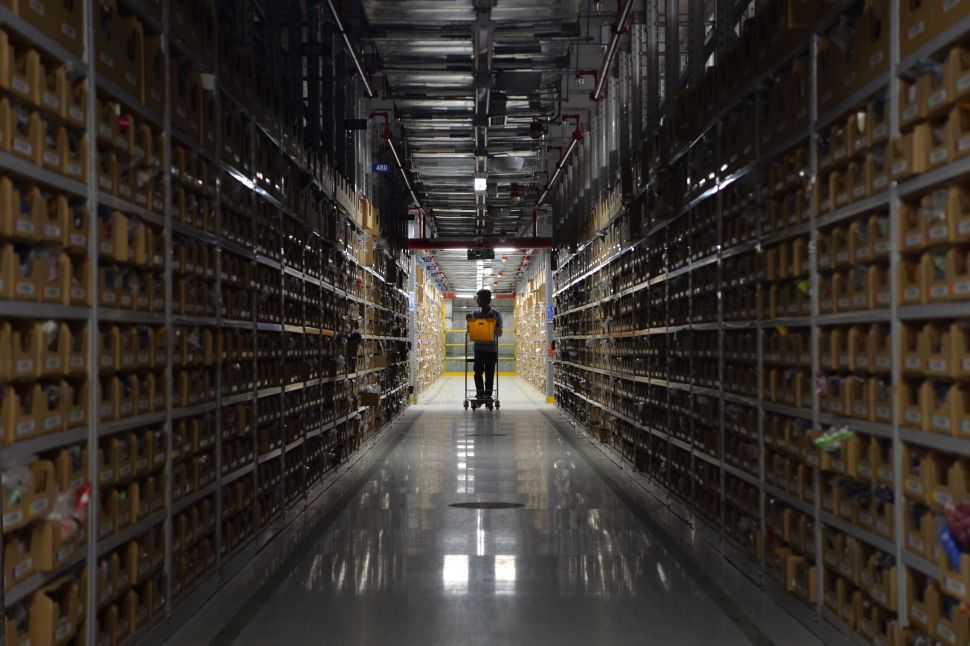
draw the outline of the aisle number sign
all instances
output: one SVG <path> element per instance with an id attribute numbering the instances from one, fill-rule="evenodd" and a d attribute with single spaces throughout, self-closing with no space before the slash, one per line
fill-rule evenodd
<path id="1" fill-rule="evenodd" d="M 554 319 L 554 304 L 550 303 L 548 306 L 548 320 L 551 321 Z"/>
<path id="2" fill-rule="evenodd" d="M 377 173 L 389 173 L 391 168 L 390 164 L 386 163 L 372 163 L 372 172 Z"/>

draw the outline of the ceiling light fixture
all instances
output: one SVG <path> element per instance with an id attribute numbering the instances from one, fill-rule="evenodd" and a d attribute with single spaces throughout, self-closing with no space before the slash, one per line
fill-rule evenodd
<path id="1" fill-rule="evenodd" d="M 474 179 L 474 190 L 477 192 L 485 192 L 487 187 L 487 179 L 483 176 L 476 176 Z"/>

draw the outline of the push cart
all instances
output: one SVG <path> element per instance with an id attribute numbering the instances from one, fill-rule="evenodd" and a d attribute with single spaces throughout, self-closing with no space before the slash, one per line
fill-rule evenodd
<path id="1" fill-rule="evenodd" d="M 497 344 L 498 340 L 496 333 L 496 320 L 489 318 L 469 318 L 465 336 L 465 342 L 464 355 L 465 359 L 464 382 L 465 395 L 464 406 L 466 410 L 470 407 L 473 411 L 484 405 L 489 411 L 500 409 L 499 392 L 499 379 L 498 360 L 496 363 L 493 381 L 493 387 L 494 397 L 490 399 L 480 400 L 473 380 L 471 391 L 469 389 L 468 378 L 469 372 L 468 367 L 470 363 L 474 367 L 474 352 L 469 354 L 470 343 L 493 341 Z"/>

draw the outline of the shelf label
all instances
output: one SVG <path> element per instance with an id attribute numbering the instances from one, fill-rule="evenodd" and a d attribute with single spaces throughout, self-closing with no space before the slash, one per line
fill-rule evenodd
<path id="1" fill-rule="evenodd" d="M 66 638 L 70 635 L 72 631 L 72 627 L 69 621 L 65 619 L 58 627 L 55 632 L 55 640 L 60 641 Z"/>
<path id="2" fill-rule="evenodd" d="M 967 586 L 964 585 L 963 582 L 951 576 L 948 575 L 943 578 L 943 586 L 948 591 L 960 597 L 964 596 L 967 592 Z"/>
<path id="3" fill-rule="evenodd" d="M 919 481 L 908 478 L 905 481 L 906 490 L 914 493 L 921 494 L 923 493 L 923 485 Z"/>
<path id="4" fill-rule="evenodd" d="M 928 617 L 924 610 L 920 607 L 914 604 L 910 609 L 910 614 L 917 620 L 925 624 L 928 620 Z"/>
<path id="5" fill-rule="evenodd" d="M 945 640 L 949 643 L 956 644 L 956 634 L 947 626 L 941 622 L 937 622 L 936 632 Z"/>
<path id="6" fill-rule="evenodd" d="M 947 158 L 948 154 L 948 150 L 946 148 L 942 148 L 933 151 L 929 153 L 928 158 L 929 163 L 932 165 L 938 164 L 944 162 Z"/>

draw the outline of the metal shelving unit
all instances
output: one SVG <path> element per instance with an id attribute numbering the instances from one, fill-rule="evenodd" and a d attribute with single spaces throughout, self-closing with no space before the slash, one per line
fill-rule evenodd
<path id="1" fill-rule="evenodd" d="M 299 429 L 298 438 L 260 456 L 256 442 L 258 411 L 265 397 L 280 397 L 279 422 L 287 423 L 281 397 L 318 385 L 337 383 L 377 374 L 382 368 L 368 368 L 259 389 L 252 385 L 243 392 L 223 392 L 224 372 L 220 356 L 204 369 L 213 372 L 215 398 L 185 406 L 174 405 L 175 350 L 172 333 L 165 336 L 162 362 L 153 367 L 170 399 L 165 409 L 103 422 L 99 413 L 99 328 L 104 322 L 154 326 L 170 331 L 182 326 L 250 333 L 254 343 L 259 333 L 278 334 L 278 352 L 287 336 L 310 339 L 335 336 L 335 323 L 319 327 L 262 320 L 256 306 L 248 320 L 222 318 L 223 254 L 230 253 L 277 272 L 281 288 L 285 277 L 297 279 L 313 300 L 336 299 L 403 316 L 406 296 L 392 276 L 387 277 L 341 249 L 344 259 L 374 283 L 395 286 L 398 301 L 391 308 L 336 287 L 323 278 L 330 256 L 323 257 L 319 277 L 273 259 L 224 236 L 224 174 L 249 189 L 247 200 L 267 202 L 279 218 L 293 217 L 322 239 L 321 223 L 305 220 L 262 187 L 256 172 L 242 172 L 172 125 L 172 99 L 168 97 L 164 114 L 158 114 L 98 70 L 94 59 L 97 37 L 92 5 L 85 5 L 84 57 L 76 57 L 8 8 L 0 5 L 0 25 L 50 59 L 70 66 L 73 76 L 87 81 L 87 183 L 81 183 L 6 153 L 0 153 L 0 170 L 88 203 L 87 255 L 92 276 L 90 306 L 14 301 L 0 302 L 0 316 L 11 319 L 56 320 L 86 322 L 89 424 L 0 447 L 4 460 L 25 460 L 39 454 L 77 445 L 98 449 L 104 440 L 147 428 L 163 430 L 165 445 L 155 448 L 164 455 L 164 465 L 155 474 L 163 485 L 163 509 L 151 512 L 107 537 L 99 538 L 98 502 L 88 508 L 84 546 L 50 571 L 38 572 L 10 587 L 0 586 L 4 609 L 29 600 L 40 587 L 77 572 L 82 565 L 93 574 L 101 558 L 156 528 L 163 527 L 164 595 L 159 611 L 143 618 L 134 632 L 115 635 L 119 644 L 156 643 L 169 634 L 175 614 L 193 611 L 288 523 L 306 510 L 311 498 L 322 495 L 321 481 L 332 477 L 338 463 L 312 477 L 300 476 L 301 490 L 286 492 L 285 456 L 361 417 L 370 409 L 361 407 L 317 427 Z M 98 290 L 99 240 L 98 208 L 121 212 L 160 229 L 164 237 L 164 271 L 164 311 L 137 311 L 100 307 Z M 160 177 L 164 185 L 164 214 L 108 193 L 99 186 L 97 126 L 99 96 L 111 97 L 161 134 Z M 314 174 L 305 161 L 287 150 L 282 122 L 270 128 L 254 119 L 253 111 L 226 92 L 216 59 L 206 64 L 169 26 L 169 1 L 162 0 L 160 17 L 141 0 L 120 0 L 155 35 L 161 35 L 163 52 L 173 48 L 184 54 L 200 69 L 213 73 L 214 91 L 227 96 L 252 118 L 248 138 L 264 137 L 309 177 Z M 212 286 L 216 315 L 176 315 L 173 296 L 173 240 L 176 236 L 197 241 L 216 251 L 214 270 L 205 278 Z M 251 477 L 253 504 L 259 497 L 258 466 L 275 459 L 280 462 L 279 509 L 259 525 L 251 505 L 252 533 L 225 552 L 223 489 Z M 212 230 L 206 231 L 178 220 L 173 198 L 179 179 L 172 175 L 175 145 L 208 162 L 209 200 L 216 220 Z M 198 565 L 202 574 L 176 592 L 172 583 L 176 571 L 173 517 L 204 501 L 211 501 L 212 517 L 203 534 L 211 538 L 212 562 Z M 212 451 L 215 459 L 201 485 L 176 495 L 172 483 L 178 461 L 173 436 L 177 424 L 203 416 L 214 425 L 214 438 L 199 451 Z M 231 471 L 224 469 L 222 417 L 225 407 L 243 405 L 249 410 L 253 453 L 249 460 Z M 88 602 L 78 627 L 80 641 L 100 644 L 98 578 L 89 575 L 84 596 Z M 334 177 L 313 177 L 313 184 L 324 193 L 330 216 L 363 232 L 343 198 L 338 200 Z M 402 381 L 383 394 L 382 401 L 407 401 L 407 381 Z M 87 450 L 87 474 L 100 474 L 99 450 Z M 367 339 L 387 344 L 407 340 L 383 330 Z M 99 477 L 90 476 L 91 501 L 98 501 L 104 485 Z M 410 257 L 384 259 L 391 272 L 408 266 Z M 165 88 L 172 88 L 171 56 L 165 55 Z M 216 121 L 216 150 L 221 150 L 221 112 Z M 257 357 L 253 352 L 250 376 L 256 378 Z M 354 461 L 352 449 L 339 462 Z M 249 168 L 256 169 L 254 144 Z M 280 289 L 281 318 L 286 296 Z M 0 630 L 0 645 L 8 633 Z M 300 461 L 311 458 L 307 450 Z M 385 420 L 384 429 L 395 420 Z"/>
<path id="2" fill-rule="evenodd" d="M 888 10 L 888 24 L 882 27 L 889 43 L 887 69 L 848 92 L 846 97 L 819 115 L 819 75 L 818 62 L 820 40 L 840 14 L 863 2 L 849 0 L 832 4 L 832 8 L 813 28 L 807 43 L 793 46 L 791 54 L 752 80 L 698 132 L 690 135 L 682 148 L 665 140 L 664 144 L 674 149 L 664 161 L 669 166 L 687 159 L 711 137 L 720 142 L 721 122 L 803 52 L 809 52 L 807 72 L 811 86 L 809 125 L 807 132 L 794 132 L 781 144 L 764 148 L 756 126 L 755 161 L 724 177 L 715 177 L 699 192 L 684 196 L 684 207 L 644 228 L 644 237 L 626 238 L 613 249 L 604 247 L 584 264 L 574 261 L 606 235 L 609 226 L 578 246 L 574 254 L 561 254 L 553 293 L 556 299 L 557 389 L 562 407 L 565 398 L 601 412 L 572 418 L 576 424 L 589 427 L 592 441 L 604 442 L 611 431 L 599 419 L 615 420 L 617 430 L 626 425 L 644 433 L 632 451 L 621 450 L 618 435 L 603 449 L 642 471 L 657 485 L 657 496 L 684 512 L 683 503 L 689 508 L 688 521 L 700 528 L 709 523 L 718 536 L 723 553 L 729 553 L 734 540 L 726 534 L 724 510 L 727 506 L 724 476 L 734 477 L 757 488 L 759 501 L 750 511 L 761 524 L 760 536 L 767 536 L 767 504 L 772 498 L 814 519 L 814 544 L 817 602 L 810 607 L 776 586 L 768 591 L 786 598 L 779 601 L 798 615 L 807 610 L 813 617 L 835 625 L 851 642 L 863 639 L 825 608 L 822 592 L 824 588 L 823 528 L 841 532 L 895 559 L 897 599 L 892 600 L 894 609 L 886 611 L 894 621 L 900 640 L 909 623 L 906 567 L 943 582 L 939 566 L 906 549 L 906 497 L 903 482 L 903 446 L 923 447 L 954 456 L 970 457 L 970 442 L 954 435 L 921 431 L 903 426 L 896 405 L 892 405 L 892 422 L 882 423 L 824 412 L 822 397 L 813 383 L 809 403 L 800 408 L 777 401 L 768 401 L 766 369 L 779 365 L 766 362 L 764 351 L 767 335 L 781 329 L 797 329 L 810 334 L 812 363 L 803 370 L 810 378 L 825 373 L 819 353 L 823 332 L 838 326 L 881 323 L 891 327 L 892 373 L 886 377 L 895 385 L 903 378 L 900 343 L 902 323 L 956 320 L 970 317 L 970 304 L 961 302 L 903 305 L 897 283 L 900 259 L 899 242 L 901 200 L 970 175 L 970 159 L 966 158 L 898 182 L 889 181 L 886 189 L 818 216 L 814 197 L 812 217 L 793 226 L 756 233 L 753 239 L 726 247 L 720 237 L 716 253 L 699 259 L 681 252 L 675 266 L 671 261 L 666 233 L 679 229 L 684 214 L 701 205 L 716 203 L 719 237 L 725 222 L 724 187 L 739 180 L 757 182 L 755 171 L 808 138 L 808 175 L 812 185 L 820 180 L 819 139 L 828 128 L 873 96 L 885 96 L 890 140 L 900 134 L 900 76 L 912 79 L 921 73 L 916 64 L 925 62 L 970 32 L 970 18 L 959 18 L 928 42 L 906 58 L 900 58 L 900 0 L 877 6 Z M 814 429 L 845 426 L 862 438 L 868 447 L 869 438 L 891 443 L 894 500 L 893 539 L 848 522 L 842 514 L 823 511 L 823 473 L 834 474 L 838 471 L 824 471 L 818 460 L 811 468 L 813 494 L 803 500 L 766 481 L 768 451 L 778 451 L 766 445 L 767 419 L 771 414 L 810 422 Z M 890 254 L 888 268 L 890 300 L 876 309 L 822 313 L 820 305 L 819 234 L 872 212 L 889 213 Z M 724 282 L 724 263 L 746 254 L 761 254 L 768 247 L 798 238 L 808 238 L 808 271 L 800 274 L 811 286 L 811 314 L 731 322 L 723 296 L 733 288 Z M 721 457 L 714 457 L 696 441 L 690 443 L 672 434 L 674 414 L 667 413 L 668 426 L 659 431 L 616 409 L 627 404 L 637 383 L 665 389 L 668 409 L 675 389 L 687 388 L 693 397 L 701 396 L 719 399 L 721 416 L 718 423 Z M 646 327 L 632 332 L 604 322 L 602 333 L 586 330 L 615 315 L 613 302 L 634 295 L 638 312 L 665 313 L 671 302 L 672 289 L 690 293 L 688 320 L 694 320 L 696 278 L 707 265 L 719 268 L 718 321 Z M 714 388 L 666 381 L 675 335 L 686 331 L 718 333 L 720 387 Z M 668 346 L 660 346 L 669 363 L 639 363 L 640 368 L 651 366 L 653 378 L 613 365 L 611 359 L 599 358 L 594 365 L 566 355 L 562 348 L 580 349 L 597 338 L 609 346 L 625 340 L 641 340 L 645 344 L 658 337 L 667 340 Z M 692 465 L 714 465 L 720 473 L 721 522 L 696 507 L 696 490 L 672 499 L 674 450 L 688 453 Z M 728 393 L 724 368 L 734 360 L 724 361 L 726 335 L 747 330 L 757 334 L 758 350 L 756 369 L 762 398 Z M 586 208 L 611 191 L 617 179 L 615 158 L 604 168 L 593 162 L 593 176 L 586 177 L 581 158 L 573 172 L 582 187 L 573 193 L 560 185 L 557 217 L 588 218 Z M 727 435 L 725 407 L 736 404 L 757 412 L 758 466 L 750 471 L 731 464 L 724 451 Z M 623 264 L 625 253 L 654 244 L 662 245 L 666 257 L 646 275 L 635 276 L 635 284 L 601 298 L 597 294 Z M 646 93 L 657 93 L 662 86 L 665 90 L 667 127 L 682 115 L 673 113 L 673 97 L 687 80 L 668 73 L 664 80 L 646 78 Z M 645 200 L 662 179 L 652 172 L 628 193 L 627 201 Z M 752 559 L 760 580 L 766 581 L 767 568 L 763 544 L 759 558 Z M 576 321 L 578 328 L 562 331 L 558 326 L 567 321 Z M 661 31 L 663 22 L 633 28 Z M 686 69 L 701 53 L 689 50 Z M 718 161 L 722 153 L 719 142 L 711 147 Z M 673 43 L 666 43 L 666 52 L 680 53 Z M 690 417 L 690 434 L 698 430 L 694 417 Z M 647 14 L 655 10 L 658 3 L 648 2 Z M 752 560 L 737 565 L 746 571 Z M 643 202 L 643 212 L 650 212 L 649 202 Z M 643 54 L 648 58 L 659 54 L 660 50 Z M 656 303 L 639 293 L 645 290 Z M 655 440 L 663 442 L 657 454 Z M 799 457 L 792 464 L 804 464 Z M 634 86 L 644 79 L 634 78 Z M 656 43 L 656 36 L 645 41 Z M 620 280 L 630 283 L 622 273 Z"/>

